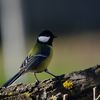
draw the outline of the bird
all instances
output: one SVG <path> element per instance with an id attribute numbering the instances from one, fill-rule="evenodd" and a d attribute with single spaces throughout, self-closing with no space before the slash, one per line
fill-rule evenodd
<path id="1" fill-rule="evenodd" d="M 17 80 L 19 77 L 26 73 L 31 72 L 34 74 L 36 81 L 36 83 L 39 83 L 40 82 L 36 75 L 38 73 L 45 72 L 53 76 L 54 77 L 56 77 L 56 75 L 55 75 L 50 72 L 49 72 L 47 68 L 49 64 L 51 61 L 53 54 L 53 42 L 54 38 L 58 37 L 56 36 L 49 30 L 44 30 L 39 34 L 38 34 L 35 45 L 34 46 L 29 52 L 22 64 L 21 63 L 20 69 L 14 76 L 5 83 L 4 83 L 2 87 L 7 87 Z"/>

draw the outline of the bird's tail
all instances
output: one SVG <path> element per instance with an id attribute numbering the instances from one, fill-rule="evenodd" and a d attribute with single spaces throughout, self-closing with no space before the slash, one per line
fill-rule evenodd
<path id="1" fill-rule="evenodd" d="M 17 79 L 25 72 L 21 70 L 17 73 L 10 79 L 4 84 L 3 85 L 2 87 L 8 87 L 10 85 Z"/>

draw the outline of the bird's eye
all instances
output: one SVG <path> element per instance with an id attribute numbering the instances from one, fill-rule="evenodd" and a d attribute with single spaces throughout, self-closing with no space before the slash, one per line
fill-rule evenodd
<path id="1" fill-rule="evenodd" d="M 51 36 L 39 36 L 38 39 L 40 42 L 44 42 L 44 43 L 49 41 L 50 37 Z"/>

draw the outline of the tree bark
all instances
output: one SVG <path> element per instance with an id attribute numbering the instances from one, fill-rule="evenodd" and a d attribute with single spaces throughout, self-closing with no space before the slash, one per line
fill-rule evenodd
<path id="1" fill-rule="evenodd" d="M 48 79 L 43 81 L 38 84 L 23 84 L 23 83 L 12 86 L 10 86 L 7 88 L 1 88 L 0 91 L 0 100 L 93 100 L 93 88 L 96 87 L 96 97 L 100 95 L 100 65 L 98 65 L 87 69 L 75 72 L 73 72 L 69 74 L 64 74 L 57 77 L 58 78 Z M 100 98 L 98 99 L 99 100 Z"/>

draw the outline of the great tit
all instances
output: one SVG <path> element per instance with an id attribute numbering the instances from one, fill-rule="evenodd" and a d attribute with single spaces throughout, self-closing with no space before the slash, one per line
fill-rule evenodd
<path id="1" fill-rule="evenodd" d="M 36 79 L 37 83 L 39 83 L 39 81 L 36 75 L 36 73 L 40 73 L 44 71 L 45 72 L 55 77 L 56 77 L 55 75 L 49 72 L 47 68 L 52 58 L 53 53 L 52 46 L 52 45 L 54 38 L 56 38 L 52 32 L 48 30 L 45 30 L 43 31 L 38 35 L 36 43 L 34 47 L 29 51 L 28 55 L 23 62 L 18 73 L 16 74 L 3 85 L 3 87 L 6 87 L 10 85 L 15 81 L 22 75 L 28 72 L 30 72 L 34 73 L 34 75 Z"/>

